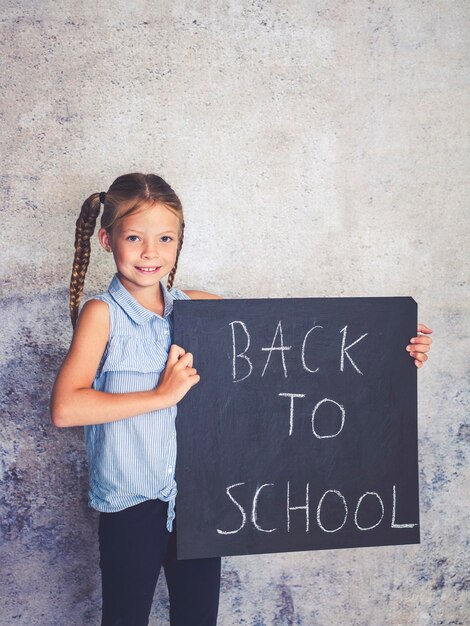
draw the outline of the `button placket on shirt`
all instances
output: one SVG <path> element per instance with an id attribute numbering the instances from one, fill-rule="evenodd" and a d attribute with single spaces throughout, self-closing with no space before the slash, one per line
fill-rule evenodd
<path id="1" fill-rule="evenodd" d="M 170 330 L 170 326 L 171 322 L 169 317 L 171 313 L 168 309 L 167 302 L 164 307 L 167 314 L 166 316 L 164 313 L 163 317 L 156 314 L 153 319 L 155 328 L 160 327 L 163 334 L 166 339 L 165 346 L 168 351 L 171 344 Z M 170 448 L 167 469 L 167 473 L 169 477 L 173 478 L 174 468 L 174 464 L 171 464 L 171 459 L 172 454 L 172 450 Z M 171 434 L 171 440 L 175 441 L 176 437 L 176 433 L 175 432 Z"/>
<path id="2" fill-rule="evenodd" d="M 168 328 L 169 324 L 167 317 L 162 318 L 156 315 L 152 319 L 152 324 L 154 329 L 158 334 L 163 335 L 162 340 L 162 344 L 165 349 L 169 352 L 170 344 L 170 333 Z"/>
<path id="3" fill-rule="evenodd" d="M 172 455 L 172 450 L 170 446 L 168 457 L 167 473 L 170 479 L 170 482 L 172 482 L 173 475 L 174 471 L 174 465 L 170 463 L 172 463 L 172 458 L 170 457 L 174 456 L 174 451 Z M 172 435 L 172 439 L 175 439 L 175 435 Z"/>

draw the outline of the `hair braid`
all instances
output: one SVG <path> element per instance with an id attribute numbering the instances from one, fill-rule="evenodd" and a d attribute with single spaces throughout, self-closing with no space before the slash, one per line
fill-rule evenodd
<path id="1" fill-rule="evenodd" d="M 168 276 L 167 285 L 167 289 L 171 289 L 173 286 L 174 279 L 177 269 L 179 255 L 182 247 L 184 236 L 184 230 L 185 224 L 183 218 L 181 225 L 181 229 L 176 257 L 174 266 L 170 272 Z"/>
<path id="2" fill-rule="evenodd" d="M 83 293 L 85 278 L 89 263 L 91 250 L 90 239 L 93 234 L 100 209 L 100 204 L 99 193 L 93 194 L 83 203 L 80 214 L 76 222 L 75 247 L 75 252 L 70 283 L 70 289 L 69 306 L 72 325 L 74 329 L 78 317 L 80 301 Z"/>

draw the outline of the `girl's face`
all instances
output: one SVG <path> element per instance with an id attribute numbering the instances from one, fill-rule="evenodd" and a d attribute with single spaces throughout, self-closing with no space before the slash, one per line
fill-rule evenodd
<path id="1" fill-rule="evenodd" d="M 178 245 L 178 236 L 180 225 L 180 221 L 177 215 L 160 203 L 119 220 L 113 228 L 110 236 L 103 227 L 98 232 L 99 241 L 103 248 L 113 253 L 119 279 L 130 292 L 135 291 L 140 288 L 150 287 L 158 284 L 161 279 L 170 272 L 175 263 Z"/>

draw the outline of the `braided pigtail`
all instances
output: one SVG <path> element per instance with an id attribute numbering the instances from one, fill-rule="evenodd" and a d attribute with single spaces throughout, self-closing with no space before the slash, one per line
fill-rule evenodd
<path id="1" fill-rule="evenodd" d="M 167 289 L 171 289 L 173 286 L 174 279 L 177 269 L 179 255 L 182 247 L 184 236 L 184 228 L 185 224 L 183 218 L 181 225 L 181 229 L 176 257 L 174 266 L 170 272 L 168 276 L 167 283 Z"/>
<path id="2" fill-rule="evenodd" d="M 85 278 L 89 263 L 91 250 L 90 241 L 94 231 L 101 204 L 100 199 L 100 193 L 93 194 L 83 203 L 80 214 L 76 222 L 75 247 L 75 252 L 70 283 L 70 292 L 69 303 L 70 315 L 73 328 L 75 327 L 79 311 L 79 306 L 83 292 Z"/>

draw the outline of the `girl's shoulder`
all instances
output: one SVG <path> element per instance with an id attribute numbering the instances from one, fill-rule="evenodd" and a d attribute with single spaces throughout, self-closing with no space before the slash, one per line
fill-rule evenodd
<path id="1" fill-rule="evenodd" d="M 103 319 L 108 316 L 109 308 L 109 302 L 106 298 L 102 298 L 101 295 L 96 295 L 91 297 L 83 303 L 80 313 L 82 316 L 84 315 L 96 317 Z"/>
<path id="2" fill-rule="evenodd" d="M 91 297 L 85 301 L 80 310 L 80 317 L 85 318 L 87 323 L 91 323 L 98 324 L 102 326 L 106 326 L 109 334 L 110 306 L 112 301 L 106 297 L 106 294 L 99 294 Z"/>
<path id="3" fill-rule="evenodd" d="M 110 328 L 110 323 L 109 306 L 104 302 L 94 297 L 85 302 L 81 308 L 77 323 L 82 328 L 93 329 L 96 334 L 97 332 L 102 340 L 106 337 L 106 342 L 109 338 Z M 77 326 L 75 330 L 77 331 Z"/>
<path id="4" fill-rule="evenodd" d="M 87 301 L 88 302 L 106 302 L 109 304 L 114 301 L 109 291 L 107 291 L 102 293 L 91 296 Z"/>
<path id="5" fill-rule="evenodd" d="M 203 291 L 193 290 L 185 290 L 182 292 L 186 294 L 188 298 L 193 299 L 223 299 L 223 297 L 218 295 Z"/>

